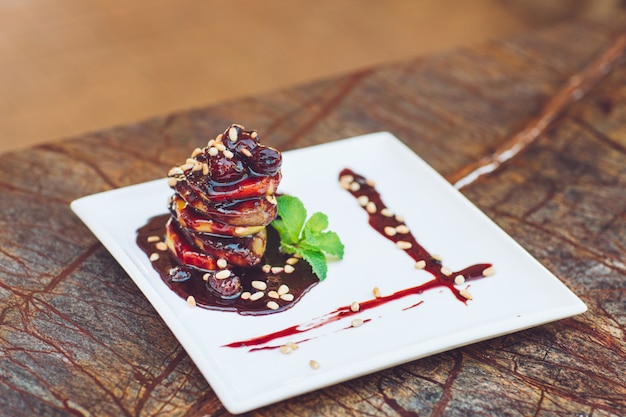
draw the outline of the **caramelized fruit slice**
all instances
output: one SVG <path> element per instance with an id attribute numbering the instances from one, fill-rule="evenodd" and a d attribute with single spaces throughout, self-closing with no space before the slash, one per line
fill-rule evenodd
<path id="1" fill-rule="evenodd" d="M 264 227 L 263 225 L 257 226 L 235 226 L 213 220 L 203 216 L 189 205 L 180 196 L 176 194 L 172 196 L 170 203 L 170 210 L 182 228 L 190 230 L 194 232 L 218 234 L 219 235 L 240 237 L 252 235 L 261 231 Z"/>
<path id="2" fill-rule="evenodd" d="M 247 176 L 241 180 L 227 185 L 221 185 L 213 182 L 207 177 L 202 175 L 202 171 L 187 171 L 188 173 L 183 181 L 178 181 L 174 188 L 177 192 L 180 184 L 185 184 L 206 201 L 209 203 L 215 203 L 227 200 L 239 200 L 270 195 L 274 194 L 281 179 L 281 173 L 279 172 L 271 176 Z"/>
<path id="3" fill-rule="evenodd" d="M 191 207 L 199 212 L 203 215 L 220 222 L 235 226 L 266 226 L 273 221 L 276 216 L 277 210 L 275 199 L 265 197 L 243 200 L 227 201 L 217 204 L 211 204 L 204 200 L 183 181 L 179 181 L 176 189 L 178 193 Z"/>
<path id="4" fill-rule="evenodd" d="M 208 253 L 203 253 L 189 243 L 181 231 L 176 221 L 170 218 L 166 224 L 165 229 L 165 242 L 173 255 L 183 264 L 206 270 L 217 270 L 216 259 Z"/>
<path id="5" fill-rule="evenodd" d="M 222 258 L 226 260 L 229 264 L 244 267 L 250 267 L 258 264 L 261 260 L 265 250 L 267 238 L 266 229 L 263 230 L 251 236 L 243 237 L 226 237 L 208 234 L 198 233 L 188 233 L 189 237 L 199 249 L 212 255 L 217 259 Z"/>

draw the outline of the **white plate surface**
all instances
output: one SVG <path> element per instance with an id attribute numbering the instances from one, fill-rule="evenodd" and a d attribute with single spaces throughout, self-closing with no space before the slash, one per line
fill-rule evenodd
<path id="1" fill-rule="evenodd" d="M 290 310 L 266 316 L 252 317 L 191 307 L 167 288 L 136 243 L 136 231 L 152 216 L 165 213 L 168 197 L 172 192 L 164 179 L 83 197 L 73 202 L 71 207 L 123 267 L 166 322 L 228 410 L 234 413 L 240 413 L 359 376 L 439 352 L 582 313 L 587 307 L 573 293 L 421 159 L 390 133 L 381 132 L 284 153 L 283 178 L 279 190 L 300 197 L 310 213 L 321 210 L 329 216 L 330 228 L 339 234 L 345 245 L 345 259 L 330 264 L 328 278 L 314 288 Z M 415 270 L 411 259 L 367 225 L 367 214 L 350 194 L 339 186 L 337 177 L 340 170 L 347 167 L 373 180 L 387 206 L 403 216 L 421 245 L 430 252 L 441 255 L 444 264 L 455 270 L 477 263 L 492 263 L 497 271 L 494 276 L 470 282 L 473 299 L 466 304 L 457 301 L 448 289 L 439 288 L 389 303 L 363 313 L 360 318 L 372 319 L 360 327 L 343 331 L 353 317 L 307 332 L 306 337 L 314 337 L 288 355 L 270 349 L 251 352 L 244 348 L 228 348 L 223 345 L 309 322 L 351 302 L 372 299 L 372 287 L 378 286 L 384 294 L 415 286 L 430 279 L 428 272 Z M 311 358 L 321 364 L 318 370 L 308 366 Z M 279 340 L 273 344 L 299 340 L 293 337 Z M 416 308 L 405 309 L 420 302 Z"/>

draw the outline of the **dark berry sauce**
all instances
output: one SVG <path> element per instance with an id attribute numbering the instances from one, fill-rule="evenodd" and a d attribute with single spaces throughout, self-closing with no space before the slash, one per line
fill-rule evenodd
<path id="1" fill-rule="evenodd" d="M 229 299 L 221 297 L 210 288 L 208 282 L 202 278 L 206 271 L 182 264 L 167 250 L 157 250 L 157 243 L 162 242 L 166 223 L 170 217 L 169 213 L 151 218 L 147 224 L 140 228 L 137 235 L 137 243 L 147 256 L 157 253 L 160 257 L 152 262 L 153 267 L 159 274 L 164 283 L 174 292 L 183 299 L 187 300 L 192 295 L 198 307 L 214 310 L 236 312 L 242 315 L 261 315 L 283 311 L 289 308 L 301 299 L 303 295 L 319 282 L 308 264 L 301 260 L 294 266 L 295 270 L 291 273 L 281 272 L 263 272 L 263 265 L 284 266 L 289 256 L 279 252 L 279 238 L 275 230 L 271 227 L 267 227 L 268 239 L 263 261 L 257 266 L 249 268 L 241 268 L 233 267 L 232 271 L 240 278 L 242 291 L 253 294 L 259 291 L 252 286 L 252 281 L 260 281 L 266 283 L 267 287 L 263 292 L 263 297 L 254 300 L 237 297 Z M 284 284 L 289 288 L 288 294 L 293 295 L 293 300 L 286 301 L 280 297 L 276 298 L 269 295 L 272 291 L 278 292 L 279 287 Z M 273 310 L 266 305 L 272 300 L 279 307 Z M 150 242 L 152 236 L 159 237 L 158 241 Z"/>
<path id="2" fill-rule="evenodd" d="M 460 289 L 466 282 L 487 276 L 492 273 L 492 265 L 488 263 L 475 264 L 457 271 L 452 271 L 445 267 L 439 258 L 431 254 L 419 244 L 402 219 L 387 208 L 382 200 L 381 196 L 372 183 L 360 175 L 348 169 L 343 169 L 339 175 L 340 184 L 355 197 L 359 203 L 369 213 L 369 224 L 383 236 L 391 241 L 408 254 L 415 261 L 416 266 L 430 273 L 433 279 L 420 285 L 408 288 L 386 295 L 379 295 L 367 300 L 358 302 L 358 310 L 353 304 L 342 306 L 333 311 L 314 319 L 310 322 L 296 325 L 250 339 L 228 343 L 225 347 L 237 348 L 248 347 L 250 351 L 279 348 L 268 344 L 284 337 L 296 336 L 303 333 L 380 306 L 387 303 L 413 295 L 422 293 L 427 290 L 444 287 L 450 290 L 457 300 L 466 303 L 471 297 L 466 289 Z M 424 301 L 420 301 L 402 310 L 407 310 L 421 305 Z M 299 340 L 299 343 L 310 339 Z"/>

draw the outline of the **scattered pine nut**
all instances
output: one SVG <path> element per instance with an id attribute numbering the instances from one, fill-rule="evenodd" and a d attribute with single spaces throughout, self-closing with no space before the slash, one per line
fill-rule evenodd
<path id="1" fill-rule="evenodd" d="M 208 152 L 210 156 L 217 156 L 219 152 L 219 150 L 215 147 L 210 147 Z"/>
<path id="2" fill-rule="evenodd" d="M 416 270 L 417 269 L 424 269 L 426 265 L 426 262 L 424 260 L 420 260 L 416 262 L 414 266 Z"/>
<path id="3" fill-rule="evenodd" d="M 347 190 L 350 189 L 350 186 L 353 181 L 354 181 L 354 177 L 351 175 L 344 175 L 340 177 L 340 184 L 342 187 L 343 188 Z"/>
<path id="4" fill-rule="evenodd" d="M 375 214 L 377 211 L 376 203 L 369 201 L 365 207 L 367 212 L 371 214 Z"/>
<path id="5" fill-rule="evenodd" d="M 280 297 L 282 300 L 290 302 L 294 300 L 294 295 L 289 293 L 288 293 L 280 296 Z"/>
<path id="6" fill-rule="evenodd" d="M 357 328 L 355 327 L 359 327 L 363 324 L 363 320 L 359 318 L 358 318 L 351 320 L 351 326 Z"/>
<path id="7" fill-rule="evenodd" d="M 247 291 L 246 292 L 242 292 L 240 296 L 241 299 L 246 300 L 250 299 L 251 295 L 251 293 Z"/>
<path id="8" fill-rule="evenodd" d="M 442 274 L 446 276 L 450 276 L 452 274 L 452 270 L 450 268 L 446 266 L 442 266 L 441 271 Z"/>
<path id="9" fill-rule="evenodd" d="M 149 258 L 151 262 L 157 261 L 160 257 L 161 256 L 157 253 L 152 253 Z"/>
<path id="10" fill-rule="evenodd" d="M 231 276 L 231 271 L 226 269 L 224 269 L 219 271 L 215 274 L 215 278 L 220 280 L 228 278 Z"/>
<path id="11" fill-rule="evenodd" d="M 371 187 L 375 187 L 375 181 L 371 179 L 370 180 L 369 178 L 365 180 L 366 184 Z"/>
<path id="12" fill-rule="evenodd" d="M 175 187 L 177 184 L 179 179 L 171 177 L 169 179 L 168 177 L 167 183 L 169 187 Z"/>
<path id="13" fill-rule="evenodd" d="M 401 224 L 396 227 L 396 231 L 401 234 L 407 234 L 410 232 L 409 228 L 405 224 Z"/>
<path id="14" fill-rule="evenodd" d="M 266 303 L 266 305 L 269 309 L 273 310 L 277 310 L 279 307 L 278 303 L 277 303 L 274 301 L 270 301 Z"/>
<path id="15" fill-rule="evenodd" d="M 202 278 L 204 281 L 208 281 L 210 277 L 210 274 L 208 273 L 204 273 L 206 274 L 203 274 Z"/>
<path id="16" fill-rule="evenodd" d="M 287 259 L 286 262 L 287 265 L 295 265 L 299 260 L 297 259 L 299 258 L 291 257 Z"/>
<path id="17" fill-rule="evenodd" d="M 224 152 L 226 149 L 225 145 L 223 143 L 219 142 L 215 144 L 215 148 L 220 152 Z"/>
<path id="18" fill-rule="evenodd" d="M 260 291 L 263 291 L 267 289 L 267 285 L 266 283 L 262 281 L 255 280 L 251 282 L 252 287 Z"/>
<path id="19" fill-rule="evenodd" d="M 373 294 L 375 298 L 380 298 L 381 296 L 381 292 L 379 288 L 380 287 L 375 286 L 372 291 Z"/>
<path id="20" fill-rule="evenodd" d="M 395 217 L 396 221 L 398 221 L 400 223 L 404 223 L 404 217 L 400 215 L 396 215 Z"/>
<path id="21" fill-rule="evenodd" d="M 394 214 L 393 213 L 389 208 L 385 207 L 379 212 L 385 217 L 393 217 Z"/>
<path id="22" fill-rule="evenodd" d="M 362 195 L 357 198 L 357 202 L 358 202 L 360 206 L 364 207 L 369 203 L 369 199 L 367 195 Z"/>
<path id="23" fill-rule="evenodd" d="M 196 148 L 192 151 L 191 156 L 191 158 L 194 158 L 203 152 L 201 148 Z"/>
<path id="24" fill-rule="evenodd" d="M 471 295 L 467 289 L 461 289 L 459 292 L 461 296 L 468 300 L 472 300 L 472 296 Z"/>
<path id="25" fill-rule="evenodd" d="M 289 288 L 287 285 L 284 284 L 280 285 L 276 292 L 280 295 L 283 295 L 288 293 L 289 292 Z"/>
<path id="26" fill-rule="evenodd" d="M 209 173 L 209 167 L 207 163 L 203 163 L 202 166 L 202 171 L 203 175 L 207 176 Z"/>
<path id="27" fill-rule="evenodd" d="M 350 191 L 351 191 L 355 192 L 360 190 L 360 184 L 357 182 L 351 182 L 349 186 Z"/>
<path id="28" fill-rule="evenodd" d="M 353 312 L 358 312 L 360 309 L 360 304 L 356 301 L 351 304 L 350 309 Z"/>
<path id="29" fill-rule="evenodd" d="M 272 290 L 267 293 L 268 297 L 276 299 L 280 298 L 279 297 L 279 295 L 277 291 Z"/>
<path id="30" fill-rule="evenodd" d="M 228 132 L 229 139 L 232 143 L 233 142 L 237 141 L 237 131 L 235 127 L 231 127 Z"/>
<path id="31" fill-rule="evenodd" d="M 489 267 L 482 271 L 482 275 L 485 277 L 492 276 L 494 273 L 495 275 L 495 268 L 493 267 Z"/>
<path id="32" fill-rule="evenodd" d="M 273 268 L 272 266 L 270 270 L 272 274 L 278 274 L 284 271 L 284 268 L 282 267 L 274 266 Z"/>
<path id="33" fill-rule="evenodd" d="M 288 264 L 284 266 L 284 272 L 288 274 L 294 273 L 295 269 L 292 265 L 288 265 Z"/>
<path id="34" fill-rule="evenodd" d="M 233 152 L 227 149 L 223 151 L 224 156 L 228 159 L 232 159 L 234 156 Z"/>
<path id="35" fill-rule="evenodd" d="M 460 274 L 461 275 L 457 275 L 454 280 L 455 285 L 461 285 L 465 283 L 465 278 L 464 276 Z"/>
<path id="36" fill-rule="evenodd" d="M 440 262 L 441 260 L 442 262 L 442 257 L 438 254 L 433 254 L 431 255 L 432 259 L 433 259 Z"/>
<path id="37" fill-rule="evenodd" d="M 255 131 L 253 131 L 250 135 L 250 136 L 252 139 L 256 139 L 258 137 L 258 133 Z"/>
<path id="38" fill-rule="evenodd" d="M 219 258 L 217 261 L 217 266 L 222 269 L 226 267 L 227 266 L 227 262 L 226 259 L 223 258 Z"/>
<path id="39" fill-rule="evenodd" d="M 271 265 L 265 264 L 264 266 L 263 264 L 262 270 L 263 272 L 268 273 L 269 273 L 271 269 Z"/>
<path id="40" fill-rule="evenodd" d="M 247 157 L 251 157 L 252 155 L 252 153 L 246 148 L 241 148 L 240 152 L 245 156 Z"/>
<path id="41" fill-rule="evenodd" d="M 189 295 L 191 296 L 188 296 L 186 301 L 189 306 L 194 307 L 196 306 L 196 301 L 194 297 L 195 296 Z"/>
<path id="42" fill-rule="evenodd" d="M 284 354 L 288 354 L 292 352 L 293 350 L 292 348 L 286 345 L 282 345 L 281 347 L 280 345 L 279 351 Z"/>
<path id="43" fill-rule="evenodd" d="M 265 294 L 261 291 L 257 291 L 248 298 L 252 301 L 255 301 L 261 299 L 264 295 Z"/>
<path id="44" fill-rule="evenodd" d="M 309 365 L 312 369 L 316 369 L 315 370 L 320 368 L 320 363 L 313 359 L 309 361 Z"/>
<path id="45" fill-rule="evenodd" d="M 397 232 L 396 228 L 395 228 L 391 226 L 387 226 L 385 227 L 384 228 L 384 233 L 388 236 L 395 236 Z"/>
<path id="46" fill-rule="evenodd" d="M 412 244 L 410 242 L 406 241 L 398 241 L 397 240 L 396 245 L 399 249 L 406 250 L 411 248 L 412 246 Z"/>
<path id="47" fill-rule="evenodd" d="M 157 242 L 161 239 L 159 238 L 161 237 L 154 235 L 147 237 L 147 242 L 152 243 Z"/>
<path id="48" fill-rule="evenodd" d="M 160 251 L 165 251 L 169 248 L 167 248 L 167 244 L 164 242 L 158 242 L 157 244 L 156 242 L 155 248 Z"/>

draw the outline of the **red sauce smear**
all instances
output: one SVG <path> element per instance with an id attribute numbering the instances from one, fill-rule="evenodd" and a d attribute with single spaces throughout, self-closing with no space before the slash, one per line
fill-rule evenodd
<path id="1" fill-rule="evenodd" d="M 492 274 L 492 264 L 486 263 L 475 264 L 457 271 L 452 271 L 445 267 L 439 258 L 434 256 L 421 246 L 410 231 L 402 218 L 394 214 L 384 203 L 373 183 L 362 176 L 346 168 L 339 173 L 339 180 L 342 186 L 356 198 L 359 203 L 368 214 L 368 222 L 378 232 L 408 254 L 420 267 L 432 275 L 433 279 L 420 285 L 404 289 L 391 294 L 378 296 L 358 303 L 359 307 L 357 311 L 353 311 L 352 305 L 342 306 L 333 311 L 308 322 L 289 327 L 267 334 L 245 340 L 232 342 L 223 346 L 232 348 L 249 347 L 253 350 L 272 349 L 279 346 L 261 347 L 282 338 L 297 335 L 380 306 L 387 303 L 413 295 L 420 294 L 427 290 L 440 287 L 448 288 L 456 299 L 466 304 L 470 297 L 468 291 L 457 287 L 465 282 L 485 277 Z M 405 310 L 419 306 L 423 300 L 404 309 Z"/>

